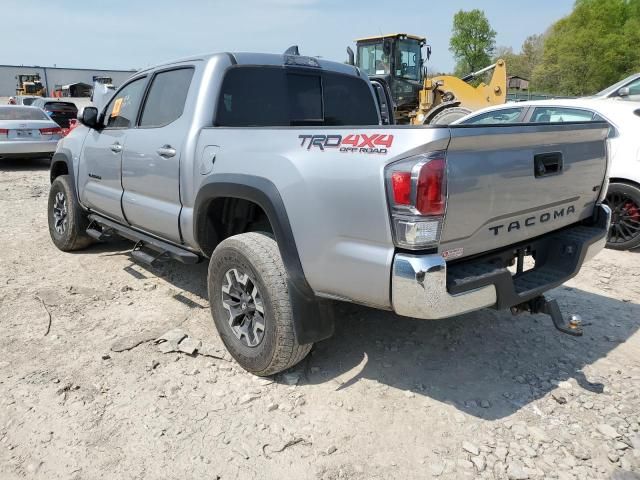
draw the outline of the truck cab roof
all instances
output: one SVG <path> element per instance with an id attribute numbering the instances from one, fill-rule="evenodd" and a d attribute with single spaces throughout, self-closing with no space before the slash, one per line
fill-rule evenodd
<path id="1" fill-rule="evenodd" d="M 311 56 L 279 54 L 246 52 L 220 52 L 188 57 L 156 65 L 140 71 L 139 70 L 138 74 L 177 64 L 196 61 L 208 62 L 218 60 L 222 57 L 226 57 L 230 59 L 232 64 L 241 65 L 268 66 L 294 66 L 314 68 L 355 76 L 361 76 L 359 71 L 355 66 Z"/>

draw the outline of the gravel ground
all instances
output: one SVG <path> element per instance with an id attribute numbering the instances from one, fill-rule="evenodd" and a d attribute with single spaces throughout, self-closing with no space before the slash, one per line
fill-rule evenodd
<path id="1" fill-rule="evenodd" d="M 254 378 L 229 361 L 213 328 L 206 296 L 206 264 L 187 266 L 171 262 L 151 269 L 133 263 L 127 253 L 132 244 L 123 242 L 99 245 L 81 253 L 65 254 L 56 250 L 49 239 L 46 220 L 48 174 L 46 162 L 0 162 L 0 479 L 172 479 L 176 478 L 237 479 L 466 479 L 540 479 L 640 479 L 640 253 L 603 251 L 574 280 L 552 292 L 566 313 L 578 312 L 588 324 L 585 336 L 577 339 L 558 333 L 546 316 L 518 316 L 487 310 L 441 321 L 419 321 L 352 305 L 338 305 L 336 336 L 317 345 L 306 361 L 290 372 L 271 379 Z M 153 340 L 174 328 L 201 345 L 199 354 L 162 351 L 176 349 L 170 343 L 158 344 Z"/>

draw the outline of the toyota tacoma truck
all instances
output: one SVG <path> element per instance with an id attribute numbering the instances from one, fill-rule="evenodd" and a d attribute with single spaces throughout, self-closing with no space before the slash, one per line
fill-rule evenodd
<path id="1" fill-rule="evenodd" d="M 419 319 L 439 319 L 487 308 L 548 313 L 560 330 L 579 335 L 579 319 L 564 320 L 556 302 L 541 295 L 576 275 L 582 264 L 604 246 L 611 212 L 602 203 L 607 177 L 606 124 L 600 122 L 548 124 L 417 127 L 393 125 L 390 94 L 383 84 L 373 84 L 357 67 L 294 54 L 222 53 L 176 61 L 135 73 L 100 110 L 87 106 L 78 117 L 81 124 L 60 142 L 51 164 L 48 221 L 52 242 L 62 251 L 78 250 L 118 235 L 136 242 L 131 253 L 136 261 L 151 264 L 171 258 L 189 265 L 207 259 L 209 300 L 213 321 L 228 351 L 244 369 L 258 375 L 271 375 L 299 363 L 317 341 L 330 337 L 334 330 L 334 301 L 352 302 Z"/>

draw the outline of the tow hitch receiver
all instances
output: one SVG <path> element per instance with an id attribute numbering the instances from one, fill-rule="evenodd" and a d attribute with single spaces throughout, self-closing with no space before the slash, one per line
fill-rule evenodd
<path id="1" fill-rule="evenodd" d="M 515 315 L 524 311 L 527 311 L 533 314 L 540 313 L 546 314 L 550 316 L 556 328 L 562 332 L 574 336 L 583 336 L 582 322 L 580 316 L 575 314 L 570 315 L 568 322 L 565 320 L 555 299 L 550 300 L 541 295 L 531 300 L 511 308 L 511 312 Z"/>

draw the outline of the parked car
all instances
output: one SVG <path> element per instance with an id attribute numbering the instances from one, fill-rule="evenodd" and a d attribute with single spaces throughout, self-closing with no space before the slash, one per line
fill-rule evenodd
<path id="1" fill-rule="evenodd" d="M 75 103 L 54 98 L 38 98 L 31 104 L 34 106 L 40 108 L 46 112 L 50 117 L 54 121 L 63 129 L 64 136 L 68 133 L 70 125 L 70 120 L 77 118 L 78 113 L 78 109 Z"/>
<path id="2" fill-rule="evenodd" d="M 36 158 L 51 157 L 56 149 L 57 143 L 62 137 L 62 131 L 59 125 L 52 121 L 45 112 L 38 108 L 29 106 L 9 105 L 0 105 L 0 159 L 9 158 Z"/>
<path id="3" fill-rule="evenodd" d="M 467 125 L 518 123 L 551 123 L 598 120 L 605 119 L 611 126 L 608 141 L 608 150 L 610 158 L 609 183 L 607 196 L 605 201 L 613 211 L 612 222 L 607 241 L 607 247 L 615 249 L 628 249 L 640 246 L 640 105 L 633 102 L 618 102 L 610 100 L 588 99 L 559 99 L 531 101 L 507 104 L 474 112 L 453 123 Z"/>
<path id="4" fill-rule="evenodd" d="M 37 99 L 42 97 L 32 96 L 23 96 L 19 95 L 14 97 L 15 103 L 16 105 L 20 105 L 29 106 Z"/>
<path id="5" fill-rule="evenodd" d="M 611 99 L 640 101 L 640 73 L 636 73 L 605 89 L 591 97 L 586 98 Z"/>
<path id="6" fill-rule="evenodd" d="M 258 375 L 271 375 L 297 364 L 309 353 L 313 343 L 333 335 L 333 300 L 356 302 L 415 318 L 440 319 L 488 307 L 549 314 L 560 331 L 579 335 L 581 326 L 562 317 L 557 302 L 541 295 L 576 275 L 583 264 L 604 246 L 611 210 L 602 204 L 607 167 L 606 138 L 609 128 L 605 122 L 545 125 L 417 127 L 389 125 L 392 99 L 388 87 L 353 66 L 311 57 L 246 53 L 223 53 L 177 61 L 135 73 L 100 110 L 86 106 L 78 120 L 82 123 L 60 142 L 51 167 L 48 217 L 51 240 L 62 251 L 74 251 L 117 236 L 135 240 L 132 258 L 147 265 L 174 258 L 188 265 L 208 258 L 208 291 L 213 320 L 227 349 L 242 367 Z"/>

